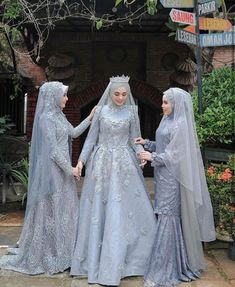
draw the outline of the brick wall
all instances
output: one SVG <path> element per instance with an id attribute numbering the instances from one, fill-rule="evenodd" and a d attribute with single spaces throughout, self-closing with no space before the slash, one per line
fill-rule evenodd
<path id="1" fill-rule="evenodd" d="M 173 36 L 169 38 L 167 34 L 142 34 L 102 33 L 87 33 L 82 34 L 71 32 L 66 32 L 66 39 L 64 33 L 60 33 L 53 31 L 50 35 L 42 54 L 42 66 L 46 67 L 48 58 L 56 53 L 64 53 L 69 55 L 73 55 L 75 59 L 75 69 L 77 85 L 77 91 L 84 89 L 96 81 L 106 79 L 111 76 L 122 73 L 128 73 L 134 80 L 142 80 L 162 91 L 169 87 L 169 76 L 175 69 L 167 70 L 163 67 L 161 60 L 163 56 L 169 53 L 175 53 L 181 59 L 185 58 L 188 50 L 186 45 L 181 44 L 175 41 Z M 110 50 L 116 48 L 124 48 L 127 54 L 123 61 L 110 61 Z"/>
<path id="2" fill-rule="evenodd" d="M 222 66 L 230 64 L 235 63 L 235 47 L 230 47 L 231 46 L 227 47 L 216 47 L 215 50 L 213 60 L 213 64 L 214 68 L 218 68 Z"/>
<path id="3" fill-rule="evenodd" d="M 126 72 L 132 77 L 131 84 L 132 92 L 138 98 L 152 106 L 160 107 L 161 101 L 161 92 L 169 87 L 169 76 L 173 72 L 173 68 L 169 69 L 165 68 L 162 62 L 163 56 L 169 53 L 175 53 L 180 59 L 184 59 L 188 54 L 187 46 L 178 43 L 172 38 L 170 38 L 166 35 L 138 34 L 131 34 L 91 33 L 87 34 L 69 33 L 64 34 L 53 31 L 42 53 L 41 68 L 34 65 L 26 59 L 28 64 L 22 65 L 24 71 L 28 71 L 37 82 L 43 81 L 45 77 L 44 69 L 47 65 L 48 58 L 56 53 L 64 53 L 75 57 L 76 88 L 69 97 L 70 98 L 64 111 L 69 121 L 75 126 L 82 120 L 81 115 L 81 109 L 101 95 L 107 84 L 108 77 L 117 74 L 116 70 Z M 215 49 L 213 64 L 216 68 L 227 63 L 234 61 L 234 50 L 230 47 L 220 47 Z M 32 88 L 28 93 L 27 135 L 28 141 L 31 138 L 32 126 L 38 91 Z M 121 62 L 110 62 L 106 54 L 109 44 L 113 47 L 122 47 L 127 50 L 127 57 Z M 76 161 L 80 148 L 80 144 L 79 140 L 74 140 L 73 145 L 73 161 Z M 138 61 L 133 61 L 134 57 L 138 57 Z M 98 52 L 95 48 L 104 49 Z"/>
<path id="4" fill-rule="evenodd" d="M 41 84 L 45 81 L 46 77 L 44 69 L 38 65 L 33 62 L 31 58 L 27 53 L 26 47 L 21 47 L 20 49 L 20 53 L 17 53 L 16 55 L 17 69 L 18 71 L 23 77 L 31 80 L 33 86 L 41 86 Z"/>

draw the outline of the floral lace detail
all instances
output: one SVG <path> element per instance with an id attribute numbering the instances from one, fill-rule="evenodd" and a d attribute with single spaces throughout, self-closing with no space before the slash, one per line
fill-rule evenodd
<path id="1" fill-rule="evenodd" d="M 163 171 L 159 171 L 156 176 L 157 191 L 156 195 L 154 212 L 158 214 L 169 215 L 179 216 L 180 214 L 180 199 L 179 184 L 176 179 L 174 179 L 172 175 L 170 175 L 166 169 L 167 168 L 162 168 L 164 169 Z M 162 191 L 160 198 L 159 197 L 158 190 L 164 190 L 164 194 Z M 167 174 L 164 173 L 167 172 Z"/>
<path id="2" fill-rule="evenodd" d="M 144 287 L 157 287 L 155 283 L 149 280 L 146 280 L 144 283 Z"/>
<path id="3" fill-rule="evenodd" d="M 132 159 L 130 158 L 129 151 L 130 153 L 128 146 L 119 146 L 111 148 L 105 145 L 102 145 L 97 148 L 97 150 L 93 159 L 93 165 L 92 178 L 96 181 L 94 193 L 97 194 L 102 192 L 102 199 L 105 204 L 108 198 L 108 191 L 110 187 L 109 185 L 110 175 L 110 170 L 115 170 L 117 174 L 118 180 L 119 178 L 118 190 L 114 189 L 116 191 L 113 195 L 113 199 L 116 201 L 121 201 L 126 189 L 130 183 L 131 176 L 135 170 L 132 163 Z M 90 194 L 91 201 L 94 195 L 95 194 Z"/>
<path id="4" fill-rule="evenodd" d="M 52 274 L 62 272 L 71 266 L 71 261 L 76 238 L 76 232 L 78 217 L 78 201 L 76 193 L 71 192 L 70 187 L 67 187 L 69 190 L 64 190 L 65 194 L 63 192 L 55 193 L 52 195 L 43 199 L 34 206 L 29 209 L 25 220 L 24 225 L 20 239 L 20 246 L 17 255 L 9 255 L 3 256 L 0 260 L 0 268 L 9 269 L 28 274 L 34 274 L 47 273 Z M 65 209 L 64 206 L 69 206 L 69 209 Z"/>
<path id="5" fill-rule="evenodd" d="M 133 159 L 130 157 L 131 147 L 129 143 L 129 132 L 131 117 L 128 110 L 125 119 L 114 119 L 106 115 L 101 117 L 101 125 L 100 129 L 105 131 L 105 134 L 110 135 L 103 138 L 100 136 L 98 145 L 94 149 L 93 153 L 91 157 L 92 171 L 92 177 L 96 182 L 95 186 L 95 190 L 90 192 L 90 199 L 92 200 L 94 195 L 97 194 L 102 193 L 102 200 L 104 204 L 107 202 L 108 196 L 109 185 L 110 175 L 110 171 L 115 170 L 119 181 L 118 186 L 119 186 L 118 190 L 114 188 L 113 199 L 118 202 L 122 200 L 123 195 L 130 182 L 131 177 L 135 168 L 132 163 Z M 120 142 L 120 133 L 122 136 L 122 142 Z"/>
<path id="6" fill-rule="evenodd" d="M 73 175 L 72 170 L 71 161 L 69 156 L 68 149 L 69 136 L 76 137 L 83 133 L 90 123 L 89 118 L 85 119 L 82 123 L 75 128 L 69 123 L 63 113 L 62 113 L 52 114 L 47 117 L 46 131 L 45 131 L 49 144 L 50 142 L 51 153 L 50 158 L 68 175 Z"/>
<path id="7" fill-rule="evenodd" d="M 22 231 L 19 241 L 19 248 L 14 256 L 3 256 L 0 260 L 0 267 L 6 269 L 14 270 L 20 272 L 30 274 L 50 273 L 51 274 L 61 272 L 70 267 L 77 233 L 79 203 L 76 191 L 77 189 L 75 182 L 72 176 L 72 169 L 68 147 L 69 136 L 77 136 L 83 132 L 89 125 L 87 118 L 82 124 L 75 128 L 69 123 L 61 111 L 56 113 L 49 113 L 41 118 L 41 128 L 48 143 L 48 151 L 46 160 L 48 160 L 50 169 L 47 173 L 41 173 L 44 167 L 44 161 L 39 157 L 34 167 L 35 173 L 31 180 L 28 194 L 26 214 Z M 47 188 L 44 188 L 45 178 L 42 178 L 46 174 L 49 179 Z"/>

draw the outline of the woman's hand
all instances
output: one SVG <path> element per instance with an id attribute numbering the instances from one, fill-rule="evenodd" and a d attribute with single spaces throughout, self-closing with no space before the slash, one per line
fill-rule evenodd
<path id="1" fill-rule="evenodd" d="M 95 106 L 90 113 L 89 116 L 88 116 L 90 121 L 91 121 L 95 113 L 97 106 Z"/>
<path id="2" fill-rule="evenodd" d="M 134 139 L 134 144 L 139 144 L 144 145 L 146 141 L 144 141 L 146 140 L 140 137 Z"/>
<path id="3" fill-rule="evenodd" d="M 141 160 L 152 161 L 152 154 L 150 152 L 146 151 L 143 151 L 139 153 L 140 158 Z"/>
<path id="4" fill-rule="evenodd" d="M 79 160 L 76 167 L 77 168 L 79 177 L 81 177 L 82 171 L 84 165 L 82 161 L 80 160 Z"/>
<path id="5" fill-rule="evenodd" d="M 140 164 L 138 165 L 142 168 L 145 168 L 143 167 L 147 164 L 147 160 L 144 160 L 142 159 Z"/>
<path id="6" fill-rule="evenodd" d="M 72 167 L 72 172 L 74 177 L 78 180 L 80 180 L 79 171 L 77 167 L 73 168 L 75 167 Z"/>

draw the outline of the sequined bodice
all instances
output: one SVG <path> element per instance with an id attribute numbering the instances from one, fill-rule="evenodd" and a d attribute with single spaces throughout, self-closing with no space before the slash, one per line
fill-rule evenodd
<path id="1" fill-rule="evenodd" d="M 108 106 L 105 106 L 102 111 L 101 113 L 100 120 L 100 130 L 98 142 L 98 145 L 104 145 L 110 147 L 120 146 L 124 146 L 128 145 L 128 142 L 130 138 L 130 133 L 131 115 L 130 111 L 126 108 L 125 107 L 117 108 L 112 108 Z"/>

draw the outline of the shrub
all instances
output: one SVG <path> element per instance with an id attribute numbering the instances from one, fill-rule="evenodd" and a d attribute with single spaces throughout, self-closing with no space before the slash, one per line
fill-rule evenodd
<path id="1" fill-rule="evenodd" d="M 231 155 L 227 164 L 213 164 L 208 167 L 206 172 L 208 187 L 211 197 L 213 208 L 215 224 L 220 231 L 226 231 L 231 237 L 235 238 L 235 194 L 234 185 L 235 159 L 235 155 Z"/>
<path id="2" fill-rule="evenodd" d="M 235 72 L 229 67 L 224 67 L 217 69 L 203 79 L 203 94 L 202 98 L 203 104 L 203 113 L 199 115 L 198 108 L 198 99 L 197 90 L 194 90 L 192 94 L 196 124 L 197 132 L 200 144 L 201 145 L 227 145 L 232 143 L 234 135 L 234 124 L 235 108 Z"/>

